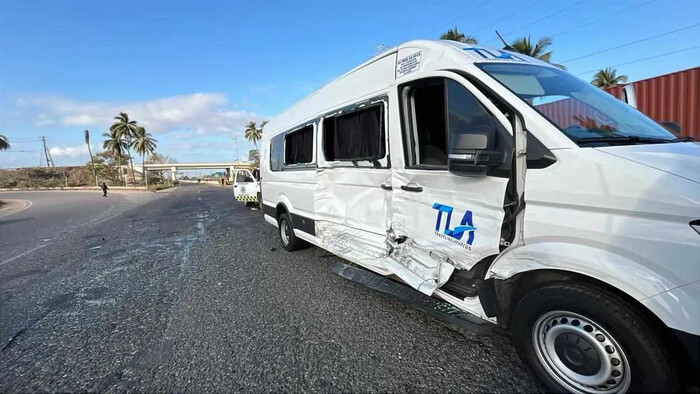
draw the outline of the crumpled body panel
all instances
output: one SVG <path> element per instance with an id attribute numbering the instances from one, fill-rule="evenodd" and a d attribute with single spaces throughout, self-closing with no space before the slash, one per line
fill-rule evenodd
<path id="1" fill-rule="evenodd" d="M 420 184 L 424 190 L 417 194 L 396 189 L 392 196 L 392 216 L 391 227 L 397 236 L 407 236 L 415 242 L 418 248 L 429 251 L 457 269 L 469 269 L 485 257 L 499 253 L 501 229 L 505 214 L 503 204 L 508 179 L 491 177 L 472 178 L 456 176 L 446 172 L 402 172 L 396 171 L 392 181 L 394 185 Z"/>
<path id="2" fill-rule="evenodd" d="M 396 187 L 391 190 L 379 186 L 399 183 L 407 184 L 409 180 L 386 169 L 333 168 L 318 171 L 314 205 L 316 216 L 316 236 L 321 247 L 347 259 L 397 276 L 414 288 L 428 295 L 447 282 L 455 268 L 467 269 L 486 256 L 498 253 L 500 241 L 500 229 L 504 214 L 501 205 L 488 205 L 488 202 L 502 203 L 507 180 L 481 184 L 471 193 L 459 189 L 481 181 L 477 179 L 465 180 L 447 173 L 449 187 L 429 186 L 430 182 L 440 182 L 438 174 L 431 174 L 429 179 L 416 179 L 427 186 L 422 193 L 408 193 Z"/>

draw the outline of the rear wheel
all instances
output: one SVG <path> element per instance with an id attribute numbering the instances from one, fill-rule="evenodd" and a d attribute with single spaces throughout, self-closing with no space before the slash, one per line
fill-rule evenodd
<path id="1" fill-rule="evenodd" d="M 294 233 L 290 218 L 288 213 L 284 213 L 279 216 L 278 225 L 281 243 L 285 250 L 289 251 L 293 251 L 298 249 L 303 246 L 303 240 L 297 238 Z"/>
<path id="2" fill-rule="evenodd" d="M 672 391 L 677 388 L 678 380 L 672 359 L 666 350 L 660 337 L 633 306 L 614 294 L 588 285 L 569 283 L 547 285 L 529 292 L 518 303 L 514 313 L 513 328 L 518 349 L 549 389 L 558 392 L 595 393 L 608 393 Z"/>

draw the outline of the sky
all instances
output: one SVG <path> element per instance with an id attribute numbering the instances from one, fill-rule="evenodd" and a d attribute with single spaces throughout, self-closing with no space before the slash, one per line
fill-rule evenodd
<path id="1" fill-rule="evenodd" d="M 552 36 L 553 63 L 563 63 L 570 72 L 589 82 L 596 70 L 611 66 L 634 81 L 700 65 L 700 0 L 523 0 L 367 1 L 168 1 L 0 0 L 0 133 L 10 138 L 11 150 L 0 152 L 0 168 L 40 165 L 41 136 L 45 136 L 55 165 L 79 165 L 89 161 L 82 130 L 90 129 L 92 152 L 100 151 L 104 134 L 118 111 L 126 111 L 158 139 L 157 151 L 185 162 L 245 160 L 252 145 L 242 137 L 246 123 L 269 119 L 331 80 L 376 55 L 378 46 L 393 46 L 415 39 L 436 39 L 451 26 L 478 38 L 481 45 L 499 45 L 494 30 L 498 30 L 508 42 L 523 36 Z"/>

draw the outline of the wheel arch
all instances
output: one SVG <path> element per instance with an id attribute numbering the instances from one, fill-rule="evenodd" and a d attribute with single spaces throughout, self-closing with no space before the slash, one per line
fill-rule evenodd
<path id="1" fill-rule="evenodd" d="M 668 325 L 655 313 L 641 302 L 623 291 L 597 278 L 572 271 L 557 269 L 547 269 L 543 268 L 520 272 L 505 280 L 493 279 L 494 293 L 497 298 L 499 307 L 498 318 L 498 325 L 506 329 L 510 329 L 515 308 L 519 300 L 530 291 L 551 284 L 564 282 L 583 284 L 599 290 L 613 294 L 627 303 L 644 318 L 646 323 L 656 332 L 662 342 L 667 345 L 680 371 L 684 381 L 694 384 L 694 372 L 692 356 L 685 351 L 679 339 Z"/>
<path id="2" fill-rule="evenodd" d="M 283 202 L 279 202 L 276 207 L 276 215 L 275 219 L 279 220 L 280 216 L 285 213 L 289 213 L 289 209 L 287 207 Z"/>

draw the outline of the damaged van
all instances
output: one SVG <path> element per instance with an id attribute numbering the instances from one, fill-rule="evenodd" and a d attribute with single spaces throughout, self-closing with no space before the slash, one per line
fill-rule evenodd
<path id="1" fill-rule="evenodd" d="M 437 298 L 512 332 L 517 348 L 550 390 L 592 393 L 672 390 L 697 383 L 700 353 L 700 143 L 678 138 L 639 112 L 606 93 L 545 62 L 508 51 L 448 41 L 412 41 L 384 53 L 355 68 L 289 108 L 267 124 L 261 155 L 262 202 L 265 220 L 278 228 L 282 246 L 291 252 L 308 242 L 373 272 L 400 281 L 426 295 Z"/>

